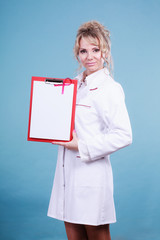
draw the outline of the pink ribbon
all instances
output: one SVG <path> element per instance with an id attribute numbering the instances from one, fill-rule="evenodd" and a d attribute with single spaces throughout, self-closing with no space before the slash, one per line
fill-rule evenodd
<path id="1" fill-rule="evenodd" d="M 62 84 L 54 84 L 54 86 L 59 87 L 57 86 L 62 86 L 62 94 L 64 94 L 64 90 L 65 86 L 67 86 L 71 85 L 72 81 L 70 78 L 66 78 L 66 80 L 65 78 Z"/>

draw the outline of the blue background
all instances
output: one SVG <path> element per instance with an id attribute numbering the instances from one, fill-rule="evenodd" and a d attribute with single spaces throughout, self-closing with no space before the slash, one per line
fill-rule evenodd
<path id="1" fill-rule="evenodd" d="M 126 102 L 131 120 L 133 131 L 133 145 L 113 154 L 111 159 L 114 173 L 115 199 L 118 223 L 111 225 L 112 240 L 158 240 L 160 235 L 159 221 L 160 211 L 159 205 L 160 201 L 160 143 L 159 136 L 160 110 L 159 106 L 160 76 L 159 58 L 160 54 L 160 33 L 159 29 L 160 19 L 160 0 L 123 0 L 119 1 L 95 0 L 0 0 L 0 90 L 0 120 L 1 124 L 0 139 L 0 240 L 37 240 L 66 239 L 64 223 L 47 217 L 47 212 L 55 169 L 57 152 L 57 147 L 47 143 L 41 143 L 27 142 L 27 136 L 31 80 L 31 76 L 62 77 L 74 77 L 78 66 L 74 58 L 72 49 L 74 44 L 77 29 L 83 22 L 95 19 L 108 27 L 111 32 L 112 46 L 112 53 L 114 61 L 114 79 L 122 84 L 126 95 Z"/>

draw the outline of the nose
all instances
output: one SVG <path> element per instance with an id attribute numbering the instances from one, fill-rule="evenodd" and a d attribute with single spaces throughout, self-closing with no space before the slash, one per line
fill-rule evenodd
<path id="1" fill-rule="evenodd" d="M 92 60 L 93 57 L 92 52 L 93 51 L 88 51 L 87 59 L 90 60 Z"/>

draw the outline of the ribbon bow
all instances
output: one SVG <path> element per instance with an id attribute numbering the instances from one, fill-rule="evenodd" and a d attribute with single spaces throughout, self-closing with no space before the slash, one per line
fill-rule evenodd
<path id="1" fill-rule="evenodd" d="M 67 86 L 71 85 L 72 81 L 70 78 L 66 78 L 66 80 L 65 78 L 62 84 L 55 84 L 53 85 L 57 87 L 58 86 L 62 86 L 62 94 L 64 94 L 64 90 L 65 86 Z"/>

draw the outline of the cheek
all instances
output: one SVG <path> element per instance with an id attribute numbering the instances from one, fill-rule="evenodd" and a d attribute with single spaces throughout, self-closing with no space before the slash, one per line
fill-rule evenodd
<path id="1" fill-rule="evenodd" d="M 79 59 L 82 64 L 84 62 L 86 57 L 84 56 L 86 55 L 79 55 Z"/>
<path id="2" fill-rule="evenodd" d="M 104 60 L 101 54 L 100 54 L 95 58 L 97 59 L 97 63 L 101 65 L 105 64 L 104 63 Z"/>
<path id="3" fill-rule="evenodd" d="M 102 61 L 103 59 L 102 54 L 100 52 L 97 56 L 97 60 Z"/>

